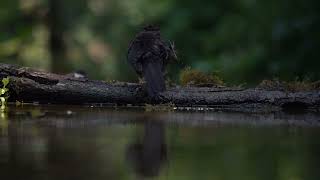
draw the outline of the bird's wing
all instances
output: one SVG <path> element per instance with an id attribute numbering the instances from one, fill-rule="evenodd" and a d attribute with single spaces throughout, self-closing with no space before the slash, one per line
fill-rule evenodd
<path id="1" fill-rule="evenodd" d="M 132 65 L 136 72 L 140 75 L 142 74 L 142 65 L 141 60 L 144 53 L 143 49 L 141 47 L 140 41 L 135 39 L 130 44 L 127 54 L 127 58 L 128 62 Z"/>

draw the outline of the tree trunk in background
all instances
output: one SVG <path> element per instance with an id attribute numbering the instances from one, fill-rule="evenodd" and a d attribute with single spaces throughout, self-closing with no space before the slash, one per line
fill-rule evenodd
<path id="1" fill-rule="evenodd" d="M 64 36 L 64 32 L 65 28 L 63 21 L 63 1 L 61 0 L 49 0 L 49 5 L 48 3 L 49 9 L 48 17 L 49 41 L 49 50 L 51 54 L 51 71 L 57 73 L 64 73 L 68 72 L 69 68 L 69 64 L 67 63 L 66 52 L 66 48 L 63 36 Z"/>

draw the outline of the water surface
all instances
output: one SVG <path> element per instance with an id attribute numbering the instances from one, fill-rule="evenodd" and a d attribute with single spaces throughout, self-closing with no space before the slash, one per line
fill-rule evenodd
<path id="1" fill-rule="evenodd" d="M 194 179 L 227 180 L 231 179 L 244 180 L 264 179 L 269 180 L 308 180 L 320 178 L 320 133 L 319 129 L 320 115 L 316 113 L 274 113 L 262 114 L 211 112 L 147 112 L 143 109 L 129 108 L 124 109 L 65 106 L 25 106 L 23 107 L 10 107 L 7 113 L 2 113 L 0 119 L 0 179 L 9 180 L 68 180 L 75 179 L 79 180 L 134 179 L 160 179 L 185 180 Z"/>

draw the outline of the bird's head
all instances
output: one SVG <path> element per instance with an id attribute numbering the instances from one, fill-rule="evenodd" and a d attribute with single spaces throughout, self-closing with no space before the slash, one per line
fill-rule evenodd
<path id="1" fill-rule="evenodd" d="M 160 28 L 154 25 L 148 25 L 144 27 L 144 30 L 147 31 L 160 31 Z"/>
<path id="2" fill-rule="evenodd" d="M 156 39 L 160 38 L 161 34 L 160 36 L 160 28 L 154 25 L 148 25 L 144 27 L 142 32 L 141 33 L 143 34 L 142 38 L 145 39 Z"/>

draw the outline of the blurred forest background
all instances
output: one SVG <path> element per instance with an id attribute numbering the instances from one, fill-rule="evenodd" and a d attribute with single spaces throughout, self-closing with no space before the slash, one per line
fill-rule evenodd
<path id="1" fill-rule="evenodd" d="M 267 1 L 245 0 L 231 0 L 227 1 L 209 0 L 196 1 L 192 0 L 32 0 L 0 0 L 0 62 L 28 66 L 64 73 L 80 69 L 86 71 L 91 78 L 107 80 L 137 81 L 135 74 L 126 61 L 126 55 L 129 42 L 144 25 L 151 23 L 160 26 L 164 37 L 174 41 L 178 52 L 179 62 L 171 66 L 169 72 L 171 78 L 177 80 L 181 69 L 188 66 L 206 72 L 218 72 L 227 82 L 234 83 L 248 82 L 253 83 L 276 77 L 286 80 L 293 80 L 297 77 L 313 80 L 320 79 L 319 62 L 320 32 L 320 0 L 271 0 Z"/>

